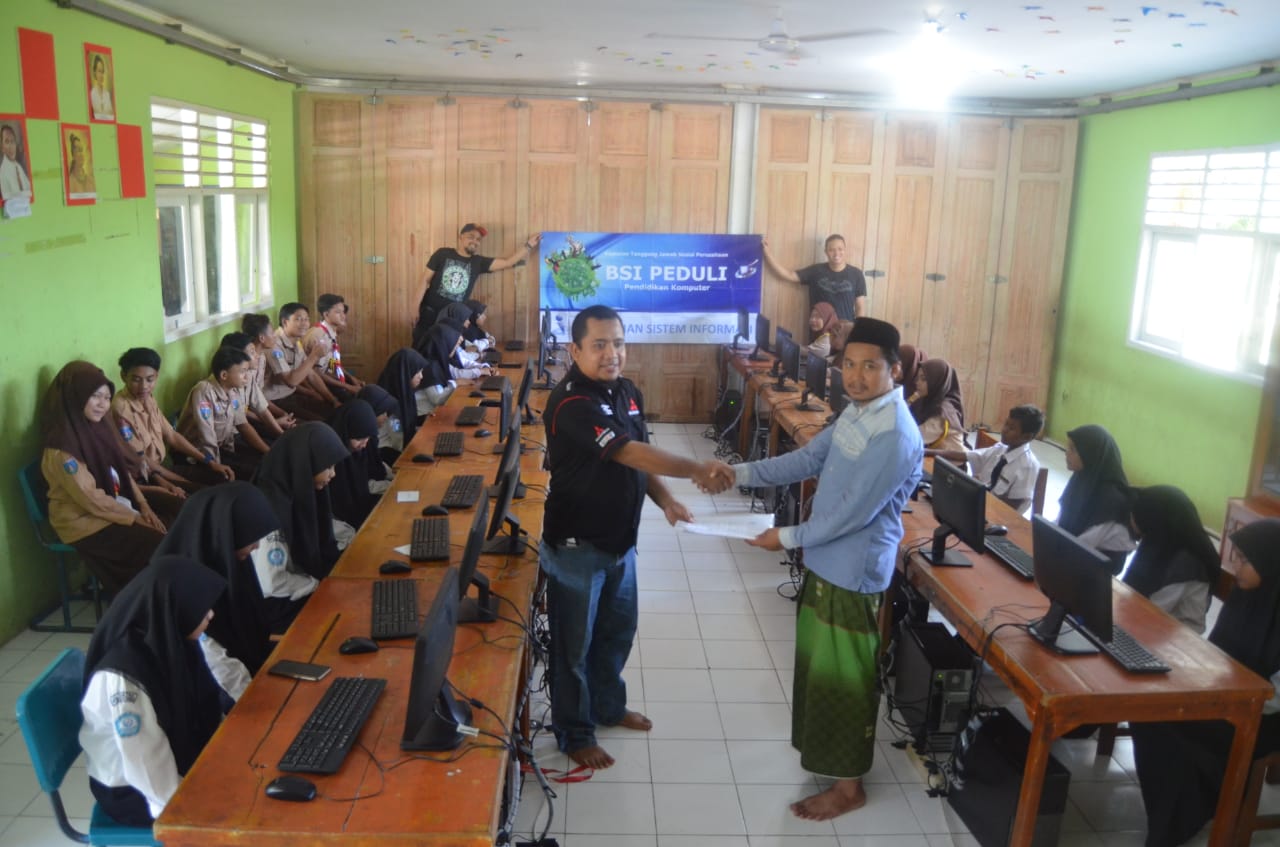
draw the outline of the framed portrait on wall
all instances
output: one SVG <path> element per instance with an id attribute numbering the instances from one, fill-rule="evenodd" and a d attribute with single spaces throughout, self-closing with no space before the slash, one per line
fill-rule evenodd
<path id="1" fill-rule="evenodd" d="M 94 122 L 116 123 L 114 62 L 111 49 L 100 45 L 84 43 L 84 52 L 90 120 Z"/>
<path id="2" fill-rule="evenodd" d="M 29 202 L 34 201 L 34 192 L 30 177 L 31 172 L 30 151 L 27 138 L 25 118 L 20 115 L 0 114 L 0 207 L 6 202 L 18 198 L 24 198 Z"/>
<path id="3" fill-rule="evenodd" d="M 96 181 L 94 176 L 90 126 L 62 123 L 60 127 L 60 133 L 64 171 L 65 198 L 67 205 L 88 205 L 96 202 Z"/>

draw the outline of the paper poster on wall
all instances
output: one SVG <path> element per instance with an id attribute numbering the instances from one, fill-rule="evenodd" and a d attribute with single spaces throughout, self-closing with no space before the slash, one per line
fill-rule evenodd
<path id="1" fill-rule="evenodd" d="M 93 164 L 91 138 L 89 126 L 63 123 L 60 127 L 60 133 L 65 185 L 65 200 L 68 205 L 89 205 L 95 203 L 97 195 Z"/>
<path id="2" fill-rule="evenodd" d="M 742 309 L 753 315 L 761 308 L 761 236 L 755 235 L 544 232 L 539 252 L 540 306 L 552 309 L 552 331 L 558 341 L 569 341 L 573 316 L 585 306 L 600 303 L 616 308 L 622 314 L 629 343 L 729 343 L 736 332 L 738 311 Z"/>
<path id="3" fill-rule="evenodd" d="M 94 122 L 114 123 L 116 119 L 115 102 L 115 70 L 111 49 L 96 44 L 84 43 L 84 52 L 87 92 L 89 103 L 90 120 Z"/>
<path id="4" fill-rule="evenodd" d="M 53 35 L 48 33 L 18 28 L 21 76 L 23 93 L 23 110 L 26 118 L 58 120 L 59 114 Z"/>
<path id="5" fill-rule="evenodd" d="M 20 115 L 0 115 L 0 206 L 6 207 L 6 216 L 15 217 L 17 207 L 34 201 L 34 190 L 29 176 L 31 172 L 30 150 L 27 139 L 25 118 Z"/>
<path id="6" fill-rule="evenodd" d="M 117 124 L 117 140 L 121 185 L 121 198 L 146 198 L 146 187 L 145 168 L 141 127 L 133 125 Z"/>

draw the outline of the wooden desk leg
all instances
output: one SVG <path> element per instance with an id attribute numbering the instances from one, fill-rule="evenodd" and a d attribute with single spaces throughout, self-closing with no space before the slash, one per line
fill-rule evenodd
<path id="1" fill-rule="evenodd" d="M 1051 722 L 1043 715 L 1038 716 L 1031 730 L 1031 737 L 1020 790 L 1016 817 L 1008 847 L 1031 847 L 1040 804 L 1044 778 L 1052 744 L 1055 737 Z"/>
<path id="2" fill-rule="evenodd" d="M 742 406 L 742 412 L 739 425 L 739 443 L 738 452 L 745 462 L 749 456 L 751 440 L 754 431 L 756 412 L 755 414 L 756 386 L 749 376 L 744 383 Z"/>
<path id="3" fill-rule="evenodd" d="M 767 452 L 767 457 L 773 457 L 778 455 L 778 449 L 780 440 L 781 426 L 778 415 L 773 414 L 770 424 L 770 430 L 768 439 Z"/>
<path id="4" fill-rule="evenodd" d="M 1231 722 L 1235 730 L 1229 758 L 1212 826 L 1209 842 L 1210 847 L 1227 847 L 1236 841 L 1236 831 L 1240 808 L 1252 761 L 1260 717 L 1259 713 L 1245 704 L 1222 716 Z"/>

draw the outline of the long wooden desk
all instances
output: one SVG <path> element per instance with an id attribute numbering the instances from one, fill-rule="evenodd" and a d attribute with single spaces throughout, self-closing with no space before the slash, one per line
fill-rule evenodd
<path id="1" fill-rule="evenodd" d="M 953 624 L 972 649 L 981 654 L 1021 700 L 1033 725 L 1011 845 L 1021 847 L 1031 844 L 1050 747 L 1057 737 L 1081 724 L 1138 721 L 1226 720 L 1235 726 L 1235 735 L 1209 844 L 1224 847 L 1232 840 L 1263 704 L 1274 692 L 1269 684 L 1121 583 L 1114 581 L 1114 620 L 1173 669 L 1167 674 L 1129 674 L 1104 655 L 1064 656 L 1051 652 L 1024 631 L 1010 627 L 994 632 L 1001 623 L 1037 617 L 1048 609 L 1048 601 L 1031 582 L 1020 579 L 995 559 L 960 546 L 974 563 L 972 568 L 932 567 L 911 548 L 930 538 L 936 525 L 929 502 L 922 498 L 903 519 L 905 533 L 900 570 L 906 581 Z M 1008 525 L 1011 539 L 1031 550 L 1030 523 L 992 496 L 988 496 L 987 520 Z"/>
<path id="2" fill-rule="evenodd" d="M 497 434 L 481 439 L 467 438 L 464 455 L 399 468 L 392 484 L 335 567 L 316 590 L 267 662 L 286 658 L 330 665 L 331 675 L 387 678 L 388 684 L 340 770 L 331 776 L 309 775 L 320 794 L 310 803 L 285 803 L 267 798 L 262 789 L 278 774 L 279 759 L 328 686 L 258 674 L 206 748 L 155 825 L 155 837 L 167 845 L 269 845 L 279 847 L 327 843 L 387 847 L 402 845 L 491 845 L 498 829 L 504 783 L 512 760 L 496 740 L 482 736 L 451 753 L 407 754 L 398 748 L 407 704 L 413 652 L 413 640 L 385 642 L 377 653 L 343 656 L 337 650 L 346 637 L 369 634 L 372 585 L 382 561 L 408 558 L 392 550 L 409 542 L 411 524 L 428 504 L 437 503 L 454 473 L 481 473 L 491 482 L 501 456 L 491 453 Z M 501 722 L 483 709 L 474 709 L 472 724 L 502 737 L 517 718 L 518 695 L 527 673 L 524 631 L 512 620 L 462 625 L 457 630 L 448 681 L 503 716 Z M 491 591 L 511 602 L 499 604 L 498 614 L 511 620 L 529 609 L 537 578 L 537 555 L 522 551 L 522 555 L 481 555 L 480 568 L 491 580 Z M 458 564 L 476 509 L 450 510 L 451 562 L 415 564 L 406 576 L 417 584 L 420 614 L 429 608 L 447 564 Z M 521 456 L 522 477 L 529 495 L 512 503 L 512 512 L 535 540 L 540 534 L 546 480 L 540 450 Z M 465 383 L 419 431 L 404 453 L 429 452 L 436 432 L 452 429 L 458 409 L 474 402 Z M 527 439 L 542 441 L 541 426 L 524 426 Z M 398 502 L 398 492 L 418 491 L 417 502 Z"/>

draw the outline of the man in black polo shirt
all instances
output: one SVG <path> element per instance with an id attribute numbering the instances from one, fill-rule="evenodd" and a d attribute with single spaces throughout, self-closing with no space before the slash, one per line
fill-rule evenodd
<path id="1" fill-rule="evenodd" d="M 653 725 L 645 715 L 627 709 L 626 687 L 621 675 L 634 640 L 638 615 L 635 570 L 637 532 L 645 495 L 653 499 L 670 523 L 693 520 L 687 508 L 673 497 L 657 475 L 690 478 L 706 489 L 714 486 L 709 466 L 671 454 L 648 444 L 642 397 L 635 384 L 620 375 L 626 359 L 624 328 L 617 311 L 596 304 L 581 311 L 573 320 L 570 350 L 574 365 L 550 396 L 544 414 L 551 479 L 544 517 L 540 564 L 546 576 L 551 646 L 550 672 L 553 726 L 560 746 L 577 764 L 599 769 L 615 762 L 596 742 L 595 727 L 618 725 L 646 732 Z"/>
<path id="2" fill-rule="evenodd" d="M 809 288 L 810 310 L 819 302 L 827 302 L 834 306 L 838 319 L 851 321 L 866 314 L 867 289 L 864 275 L 860 269 L 845 262 L 846 245 L 843 236 L 833 233 L 825 240 L 824 249 L 828 262 L 811 265 L 796 271 L 782 266 L 771 253 L 767 239 L 762 239 L 763 255 L 770 269 L 778 276 L 788 281 L 805 285 Z"/>
<path id="3" fill-rule="evenodd" d="M 474 223 L 466 223 L 460 231 L 456 248 L 440 248 L 429 257 L 424 278 L 425 291 L 419 306 L 419 317 L 413 333 L 414 347 L 435 322 L 437 314 L 451 302 L 463 302 L 470 298 L 480 275 L 504 270 L 515 266 L 536 250 L 541 238 L 541 232 L 530 235 L 520 250 L 505 258 L 486 257 L 478 253 L 481 240 L 487 233 L 486 228 Z"/>

